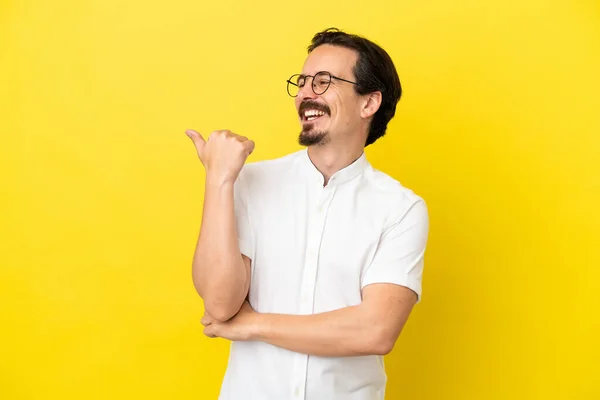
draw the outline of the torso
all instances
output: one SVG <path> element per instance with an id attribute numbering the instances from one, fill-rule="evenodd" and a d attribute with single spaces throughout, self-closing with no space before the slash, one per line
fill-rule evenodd
<path id="1" fill-rule="evenodd" d="M 278 159 L 246 165 L 240 176 L 247 188 L 248 214 L 252 240 L 248 256 L 253 260 L 249 297 L 252 308 L 261 313 L 309 314 L 329 311 L 361 303 L 362 282 L 365 271 L 377 249 L 382 233 L 419 198 L 388 176 L 372 168 L 364 156 L 348 167 L 336 173 L 325 188 L 321 177 L 304 150 Z M 234 342 L 232 346 L 228 368 L 224 381 L 220 400 L 279 400 L 283 399 L 330 400 L 362 400 L 383 399 L 386 379 L 382 358 L 378 356 L 323 358 L 298 354 L 260 342 Z"/>

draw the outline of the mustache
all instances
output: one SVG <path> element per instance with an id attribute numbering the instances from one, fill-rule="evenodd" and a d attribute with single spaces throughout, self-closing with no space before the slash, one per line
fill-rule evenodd
<path id="1" fill-rule="evenodd" d="M 300 104 L 298 112 L 300 116 L 303 116 L 304 112 L 308 109 L 313 109 L 317 110 L 322 111 L 328 115 L 330 115 L 330 110 L 328 106 L 324 104 L 319 103 L 315 101 L 309 100 L 305 100 Z"/>

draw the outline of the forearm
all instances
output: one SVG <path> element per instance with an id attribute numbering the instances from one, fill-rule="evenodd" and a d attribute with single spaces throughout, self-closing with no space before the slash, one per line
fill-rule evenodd
<path id="1" fill-rule="evenodd" d="M 255 334 L 252 339 L 261 341 L 299 353 L 328 357 L 359 356 L 377 354 L 387 354 L 394 345 L 386 336 L 384 329 L 370 313 L 360 305 L 318 314 L 303 315 L 259 314 Z"/>
<path id="2" fill-rule="evenodd" d="M 238 244 L 234 211 L 233 188 L 233 183 L 212 182 L 207 176 L 202 222 L 193 262 L 193 279 L 196 289 L 204 301 L 206 311 L 219 320 L 226 320 L 233 316 L 239 309 L 245 298 L 248 291 L 248 281 L 247 273 Z"/>

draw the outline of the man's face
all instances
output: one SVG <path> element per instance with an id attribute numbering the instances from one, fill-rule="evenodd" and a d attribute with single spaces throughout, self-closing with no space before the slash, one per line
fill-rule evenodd
<path id="1" fill-rule="evenodd" d="M 355 78 L 352 70 L 357 60 L 358 56 L 355 51 L 343 47 L 327 45 L 320 45 L 308 55 L 301 74 L 306 76 L 305 85 L 301 87 L 295 100 L 295 104 L 302 127 L 298 143 L 305 146 L 326 144 L 333 140 L 338 140 L 342 139 L 356 128 L 360 118 L 359 96 L 355 91 L 355 85 L 332 77 L 326 92 L 317 95 L 312 89 L 313 81 L 313 76 L 322 71 L 328 72 L 332 75 L 355 83 Z M 324 84 L 319 76 L 315 84 Z"/>

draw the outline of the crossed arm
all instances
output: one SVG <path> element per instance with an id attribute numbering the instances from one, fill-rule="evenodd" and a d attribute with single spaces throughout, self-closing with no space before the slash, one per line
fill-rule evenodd
<path id="1" fill-rule="evenodd" d="M 206 314 L 202 320 L 205 327 L 204 333 L 210 337 L 220 337 L 231 340 L 261 341 L 296 352 L 325 357 L 337 357 L 371 355 L 385 355 L 391 351 L 416 301 L 416 294 L 411 290 L 402 286 L 384 283 L 368 285 L 363 291 L 363 300 L 361 304 L 318 314 L 304 315 L 263 314 L 255 312 L 246 301 L 236 316 L 227 321 L 219 321 Z"/>
<path id="2" fill-rule="evenodd" d="M 342 357 L 378 354 L 383 355 L 391 351 L 417 300 L 416 292 L 406 287 L 390 283 L 373 283 L 363 287 L 361 304 L 328 312 L 308 315 L 261 314 L 254 311 L 245 299 L 248 293 L 250 277 L 250 259 L 242 255 L 237 241 L 238 233 L 234 211 L 233 185 L 207 185 L 202 227 L 194 259 L 193 270 L 194 285 L 204 301 L 206 313 L 202 320 L 205 334 L 210 337 L 219 337 L 235 341 L 261 341 L 296 352 L 313 355 Z M 392 230 L 384 239 L 386 244 L 380 251 L 379 258 L 383 265 L 409 265 L 407 260 L 415 260 L 422 255 L 427 231 L 423 218 L 425 209 L 421 208 L 402 226 Z"/>
<path id="3" fill-rule="evenodd" d="M 372 284 L 363 290 L 363 301 L 360 305 L 352 306 L 333 311 L 311 315 L 264 315 L 264 321 L 257 338 L 273 345 L 297 352 L 322 356 L 341 356 L 384 355 L 391 352 L 413 306 L 416 296 L 410 289 L 392 284 Z"/>

